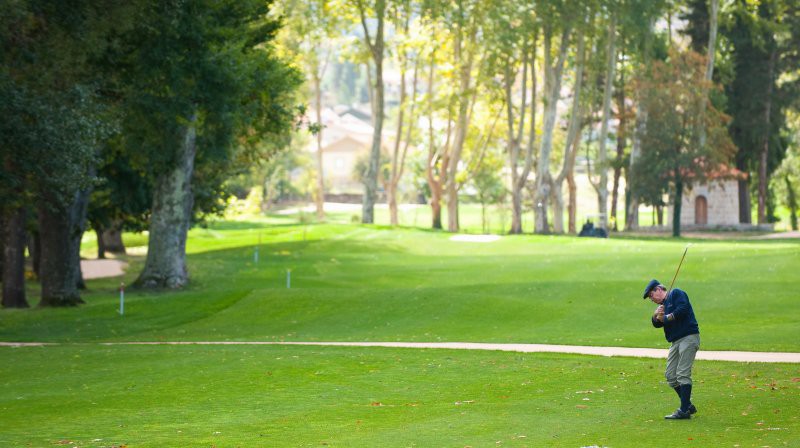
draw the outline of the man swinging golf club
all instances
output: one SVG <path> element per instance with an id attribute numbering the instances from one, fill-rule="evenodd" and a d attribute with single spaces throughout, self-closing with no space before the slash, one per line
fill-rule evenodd
<path id="1" fill-rule="evenodd" d="M 643 298 L 649 298 L 654 302 L 659 305 L 651 318 L 652 325 L 657 328 L 663 328 L 667 341 L 671 343 L 668 355 L 665 374 L 668 385 L 675 390 L 680 398 L 680 407 L 672 414 L 664 417 L 668 419 L 688 419 L 698 411 L 691 402 L 692 384 L 691 373 L 696 353 L 700 343 L 698 322 L 695 317 L 688 295 L 681 289 L 671 289 L 680 268 L 680 263 L 677 270 L 669 291 L 658 281 L 654 279 L 649 282 L 644 291 Z"/>

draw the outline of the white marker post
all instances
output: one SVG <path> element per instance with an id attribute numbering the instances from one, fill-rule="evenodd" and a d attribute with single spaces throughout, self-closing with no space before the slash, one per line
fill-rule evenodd
<path id="1" fill-rule="evenodd" d="M 125 285 L 123 281 L 120 285 L 120 304 L 119 313 L 120 315 L 124 315 L 124 289 Z"/>

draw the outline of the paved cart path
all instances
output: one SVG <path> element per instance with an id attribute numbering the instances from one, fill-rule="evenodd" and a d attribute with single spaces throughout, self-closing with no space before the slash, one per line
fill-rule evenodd
<path id="1" fill-rule="evenodd" d="M 538 353 L 542 352 L 592 355 L 599 356 L 615 356 L 657 358 L 666 359 L 667 349 L 619 347 L 585 346 L 538 344 L 514 344 L 447 342 L 286 342 L 254 341 L 156 341 L 144 342 L 123 342 L 89 343 L 108 346 L 119 345 L 294 345 L 317 346 L 380 347 L 429 349 L 451 349 L 505 351 L 525 353 Z M 800 363 L 800 353 L 786 352 L 711 351 L 700 350 L 697 354 L 697 359 L 702 360 L 745 362 Z M 0 346 L 15 347 L 72 345 L 84 345 L 76 344 L 41 343 L 31 342 L 0 342 Z"/>

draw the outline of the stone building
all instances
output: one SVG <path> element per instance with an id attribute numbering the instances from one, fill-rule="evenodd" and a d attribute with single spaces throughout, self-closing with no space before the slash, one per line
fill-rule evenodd
<path id="1" fill-rule="evenodd" d="M 707 183 L 696 185 L 690 190 L 684 191 L 681 208 L 681 229 L 687 229 L 740 228 L 744 226 L 739 224 L 738 179 L 746 175 L 734 168 L 728 167 L 721 167 L 711 178 Z M 671 223 L 674 210 L 670 205 L 668 215 L 668 223 Z"/>

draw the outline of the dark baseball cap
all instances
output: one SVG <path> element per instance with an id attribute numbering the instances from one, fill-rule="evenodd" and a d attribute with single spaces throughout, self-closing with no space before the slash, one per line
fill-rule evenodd
<path id="1" fill-rule="evenodd" d="M 659 281 L 655 279 L 651 279 L 653 280 L 650 280 L 645 289 L 643 295 L 643 299 L 646 299 L 651 291 L 656 287 L 660 285 Z"/>

